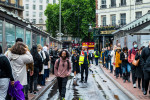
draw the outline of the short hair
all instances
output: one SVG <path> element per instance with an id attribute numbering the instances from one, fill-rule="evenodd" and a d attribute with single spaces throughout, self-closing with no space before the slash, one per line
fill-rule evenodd
<path id="1" fill-rule="evenodd" d="M 136 40 L 135 42 L 134 40 L 133 45 L 136 43 L 137 44 Z"/>
<path id="2" fill-rule="evenodd" d="M 66 58 L 69 58 L 69 54 L 67 50 L 62 50 L 59 54 L 60 57 L 62 57 L 62 52 L 65 51 L 66 53 Z"/>
<path id="3" fill-rule="evenodd" d="M 129 48 L 125 47 L 123 48 L 123 52 L 126 51 L 128 51 L 128 49 Z"/>
<path id="4" fill-rule="evenodd" d="M 23 39 L 21 38 L 17 38 L 16 40 L 16 44 L 18 42 L 23 42 Z"/>

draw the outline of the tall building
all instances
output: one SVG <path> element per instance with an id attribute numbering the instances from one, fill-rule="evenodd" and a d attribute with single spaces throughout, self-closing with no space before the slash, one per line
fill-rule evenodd
<path id="1" fill-rule="evenodd" d="M 46 25 L 45 20 L 46 22 L 46 16 L 44 15 L 44 11 L 45 11 L 47 6 L 49 3 L 52 4 L 59 3 L 59 1 L 57 0 L 23 0 L 24 7 L 24 11 L 23 13 L 24 19 L 25 19 L 31 22 L 37 26 L 41 29 L 46 30 Z"/>
<path id="2" fill-rule="evenodd" d="M 97 5 L 96 14 L 97 18 L 96 19 L 98 27 L 103 26 L 109 25 L 114 26 L 118 25 L 121 26 L 125 25 L 131 22 L 136 19 L 140 18 L 141 16 L 146 14 L 150 9 L 150 0 L 96 0 L 96 7 Z"/>
<path id="3" fill-rule="evenodd" d="M 24 9 L 23 4 L 23 0 L 0 0 L 0 6 L 7 10 L 8 11 L 13 13 L 22 18 L 23 18 L 23 11 Z"/>

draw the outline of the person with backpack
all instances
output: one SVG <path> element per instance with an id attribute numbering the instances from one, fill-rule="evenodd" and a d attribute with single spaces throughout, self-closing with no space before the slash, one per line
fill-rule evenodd
<path id="1" fill-rule="evenodd" d="M 97 49 L 94 53 L 96 66 L 98 66 L 98 62 L 99 56 L 100 55 L 98 50 Z"/>
<path id="2" fill-rule="evenodd" d="M 142 50 L 141 57 L 141 62 L 143 67 L 144 79 L 144 90 L 143 94 L 146 95 L 147 95 L 148 87 L 149 87 L 150 75 L 150 40 L 149 43 L 148 47 L 147 47 Z M 149 95 L 150 93 L 150 88 L 149 90 Z"/>
<path id="3" fill-rule="evenodd" d="M 49 76 L 49 72 L 50 64 L 49 59 L 49 55 L 47 51 L 48 51 L 48 47 L 46 45 L 45 47 L 44 45 L 43 50 L 45 54 L 46 58 L 43 62 L 44 66 L 44 76 L 46 80 L 47 81 L 51 81 L 47 79 L 50 77 Z"/>
<path id="4" fill-rule="evenodd" d="M 60 58 L 56 60 L 54 68 L 54 71 L 55 75 L 57 78 L 59 91 L 60 99 L 63 100 L 65 99 L 66 87 L 68 79 L 68 75 L 69 77 L 71 73 L 71 63 L 69 59 L 69 54 L 66 50 L 62 50 L 59 54 Z"/>
<path id="5" fill-rule="evenodd" d="M 138 46 L 136 41 L 134 41 L 133 44 L 133 48 L 129 50 L 128 55 L 128 62 L 130 63 L 131 67 L 132 76 L 133 88 L 136 88 L 136 82 L 137 78 L 135 74 L 136 74 L 136 65 L 135 67 L 132 63 L 135 59 L 136 54 L 138 51 Z"/>
<path id="6" fill-rule="evenodd" d="M 2 53 L 2 48 L 0 45 L 0 100 L 6 100 L 7 91 L 9 86 L 9 80 L 11 83 L 11 85 L 14 85 L 14 79 L 12 73 L 12 69 L 9 61 L 6 56 L 5 57 Z"/>

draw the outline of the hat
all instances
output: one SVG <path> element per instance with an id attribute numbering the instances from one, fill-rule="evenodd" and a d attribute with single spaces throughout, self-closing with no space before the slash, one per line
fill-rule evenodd
<path id="1" fill-rule="evenodd" d="M 121 47 L 118 47 L 116 48 L 121 50 Z"/>

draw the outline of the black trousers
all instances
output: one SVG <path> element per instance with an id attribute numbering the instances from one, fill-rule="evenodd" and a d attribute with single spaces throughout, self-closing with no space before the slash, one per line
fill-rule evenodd
<path id="1" fill-rule="evenodd" d="M 84 72 L 85 70 L 85 81 L 87 81 L 88 77 L 88 64 L 82 64 L 81 67 L 81 81 L 83 81 L 84 79 Z"/>
<path id="2" fill-rule="evenodd" d="M 133 84 L 135 84 L 137 79 L 136 74 L 136 67 L 135 66 L 131 64 L 131 68 L 132 76 L 132 80 Z"/>
<path id="3" fill-rule="evenodd" d="M 59 77 L 57 77 L 58 84 L 59 92 L 61 97 L 65 97 L 66 91 L 66 87 L 68 79 L 68 77 L 63 78 Z"/>
<path id="4" fill-rule="evenodd" d="M 150 72 L 146 71 L 144 71 L 144 87 L 146 92 L 148 89 L 150 78 Z"/>
<path id="5" fill-rule="evenodd" d="M 89 58 L 89 62 L 91 65 L 90 61 L 91 61 L 93 65 L 93 58 Z"/>

